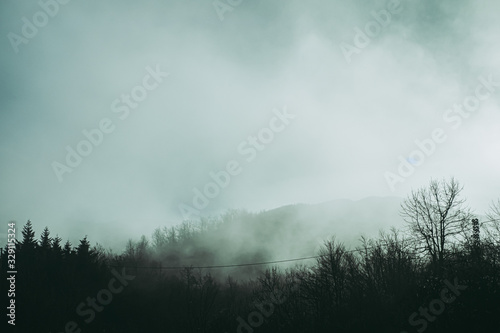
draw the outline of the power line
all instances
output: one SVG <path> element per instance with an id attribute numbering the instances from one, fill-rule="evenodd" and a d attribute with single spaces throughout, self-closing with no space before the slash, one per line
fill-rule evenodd
<path id="1" fill-rule="evenodd" d="M 330 255 L 326 254 L 320 255 L 304 257 L 271 261 L 248 263 L 235 264 L 221 265 L 197 266 L 135 266 L 113 265 L 107 265 L 113 267 L 119 267 L 139 269 L 148 269 L 171 270 L 176 270 L 189 268 L 196 269 L 205 269 L 228 268 L 236 267 L 255 266 L 273 264 L 280 263 L 297 261 L 315 259 Z M 347 250 L 342 250 L 342 253 L 348 253 L 365 251 L 365 248 L 361 249 Z M 371 247 L 367 247 L 366 250 L 378 248 L 376 245 Z M 389 246 L 384 244 L 383 246 Z"/>
<path id="2" fill-rule="evenodd" d="M 288 259 L 281 260 L 262 262 L 249 263 L 237 264 L 221 265 L 199 266 L 131 266 L 111 265 L 108 266 L 113 267 L 138 268 L 145 269 L 159 269 L 174 270 L 190 268 L 197 269 L 204 269 L 225 268 L 238 267 L 263 265 L 280 263 L 298 261 L 303 260 L 314 259 L 322 256 L 311 256 L 307 257 Z"/>
<path id="3" fill-rule="evenodd" d="M 324 254 L 320 255 L 312 256 L 296 258 L 261 262 L 247 263 L 220 265 L 196 266 L 162 266 L 161 264 L 158 266 L 136 266 L 114 265 L 107 265 L 110 267 L 118 267 L 140 269 L 148 269 L 171 270 L 179 270 L 188 268 L 195 269 L 207 269 L 230 268 L 236 267 L 257 266 L 264 265 L 298 261 L 305 260 L 315 259 L 327 256 L 330 254 Z M 382 247 L 388 247 L 394 244 L 380 244 L 378 245 L 365 247 L 351 250 L 343 249 L 341 250 L 342 254 L 349 253 L 358 252 L 362 252 L 367 250 L 378 249 Z M 406 250 L 405 253 L 411 255 L 416 255 L 420 252 L 414 252 Z"/>

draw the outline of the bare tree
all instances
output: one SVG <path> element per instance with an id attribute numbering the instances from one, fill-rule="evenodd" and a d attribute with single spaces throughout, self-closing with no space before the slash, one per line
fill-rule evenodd
<path id="1" fill-rule="evenodd" d="M 407 199 L 405 199 L 401 206 L 401 214 L 410 230 L 410 236 L 415 242 L 417 249 L 427 254 L 431 257 L 432 263 L 441 269 L 446 251 L 450 244 L 451 239 L 457 239 L 465 230 L 468 222 L 473 217 L 469 209 L 465 207 L 465 199 L 460 199 L 460 194 L 463 188 L 453 177 L 448 181 L 443 180 L 441 181 L 431 180 L 429 186 L 411 192 Z"/>
<path id="2" fill-rule="evenodd" d="M 486 233 L 487 233 L 489 242 L 496 245 L 500 245 L 500 199 L 496 200 L 498 201 L 492 203 L 490 207 L 490 211 L 486 215 L 488 219 L 487 223 L 489 223 L 485 229 Z"/>
<path id="3" fill-rule="evenodd" d="M 491 222 L 492 221 L 500 222 L 500 199 L 496 200 L 498 201 L 492 203 L 490 208 L 490 212 L 486 214 L 488 218 Z"/>

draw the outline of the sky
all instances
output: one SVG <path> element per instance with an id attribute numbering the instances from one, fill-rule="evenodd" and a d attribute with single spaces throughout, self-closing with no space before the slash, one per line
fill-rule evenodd
<path id="1" fill-rule="evenodd" d="M 499 3 L 495 1 L 429 0 L 276 1 L 262 0 L 187 0 L 29 1 L 4 0 L 0 5 L 0 183 L 0 220 L 4 223 L 14 220 L 23 225 L 30 218 L 38 233 L 45 225 L 64 238 L 89 236 L 102 241 L 115 241 L 123 235 L 137 238 L 159 226 L 179 224 L 186 217 L 217 214 L 231 208 L 259 211 L 297 203 L 318 203 L 345 198 L 355 200 L 373 196 L 407 197 L 411 190 L 427 185 L 431 179 L 456 177 L 463 186 L 469 206 L 482 215 L 499 196 L 500 170 L 500 86 Z"/>

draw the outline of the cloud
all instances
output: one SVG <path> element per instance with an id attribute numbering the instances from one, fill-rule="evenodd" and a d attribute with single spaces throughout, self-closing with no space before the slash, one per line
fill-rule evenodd
<path id="1" fill-rule="evenodd" d="M 386 8 L 386 1 L 291 1 L 287 2 L 245 1 L 220 21 L 210 1 L 148 1 L 144 2 L 116 1 L 85 3 L 73 1 L 59 8 L 59 13 L 15 54 L 8 39 L 4 38 L 1 56 L 0 123 L 1 209 L 0 220 L 31 220 L 54 229 L 64 225 L 79 234 L 82 215 L 97 231 L 101 227 L 120 229 L 122 234 L 149 233 L 158 225 L 179 222 L 178 204 L 192 198 L 192 188 L 206 184 L 210 172 L 222 169 L 236 154 L 237 145 L 265 125 L 274 109 L 286 105 L 298 117 L 292 126 L 280 135 L 206 210 L 213 214 L 229 208 L 266 209 L 293 202 L 320 202 L 343 197 L 358 199 L 366 196 L 390 194 L 382 174 L 395 165 L 397 156 L 412 150 L 414 140 L 427 136 L 436 127 L 442 126 L 442 113 L 454 103 L 459 102 L 473 89 L 479 75 L 499 72 L 496 39 L 499 25 L 494 14 L 500 5 L 485 1 L 402 1 L 402 12 L 348 65 L 338 44 L 352 41 L 355 28 L 373 19 L 371 12 Z M 488 136 L 487 150 L 469 150 L 477 165 L 484 165 L 480 172 L 458 157 L 467 145 L 479 145 L 478 136 L 496 130 L 492 122 L 499 109 L 497 95 L 468 124 L 406 182 L 398 194 L 402 196 L 411 188 L 426 184 L 431 177 L 456 171 L 481 199 L 470 198 L 476 207 L 488 207 L 487 198 L 495 199 L 496 161 L 487 152 L 499 146 L 496 137 Z M 79 143 L 84 129 L 95 128 L 104 116 L 114 120 L 117 129 L 71 174 L 60 185 L 50 163 L 65 159 L 65 146 Z M 172 74 L 123 122 L 111 110 L 111 102 L 142 82 L 146 67 L 158 65 Z M 40 9 L 36 1 L 22 3 L 2 2 L 0 32 L 5 36 L 10 32 L 21 33 L 23 15 L 29 18 Z"/>

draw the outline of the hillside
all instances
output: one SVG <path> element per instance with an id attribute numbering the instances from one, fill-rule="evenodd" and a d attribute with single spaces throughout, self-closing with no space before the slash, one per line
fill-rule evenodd
<path id="1" fill-rule="evenodd" d="M 334 237 L 349 247 L 357 246 L 361 236 L 376 237 L 380 229 L 388 231 L 391 226 L 402 227 L 402 220 L 399 216 L 400 198 L 386 198 L 370 197 L 359 201 L 339 200 L 312 205 L 298 204 L 285 206 L 255 214 L 242 211 L 232 211 L 222 215 L 217 219 L 187 222 L 174 228 L 163 228 L 158 230 L 157 241 L 153 238 L 151 244 L 163 265 L 171 266 L 186 265 L 200 266 L 257 262 L 314 256 L 325 241 Z M 244 273 L 258 272 L 262 267 L 249 267 Z M 286 263 L 282 267 L 293 266 L 298 262 Z M 229 273 L 233 270 L 221 270 L 221 275 Z"/>

